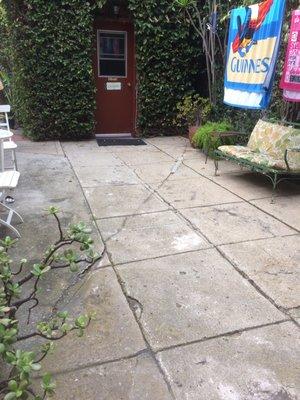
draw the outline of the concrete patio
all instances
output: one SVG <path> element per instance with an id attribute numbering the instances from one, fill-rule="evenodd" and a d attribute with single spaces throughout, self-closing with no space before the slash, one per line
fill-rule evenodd
<path id="1" fill-rule="evenodd" d="M 178 137 L 147 139 L 147 146 L 131 147 L 98 147 L 95 141 L 34 143 L 26 140 L 19 142 L 18 158 L 21 172 L 20 184 L 14 194 L 16 209 L 24 215 L 25 224 L 17 226 L 23 235 L 15 255 L 36 260 L 43 249 L 56 235 L 54 222 L 45 215 L 45 208 L 52 203 L 61 208 L 64 222 L 84 220 L 93 225 L 95 243 L 100 252 L 105 246 L 106 252 L 104 259 L 86 277 L 70 276 L 68 272 L 60 272 L 43 283 L 44 296 L 36 315 L 36 321 L 51 314 L 53 308 L 66 309 L 75 315 L 81 312 L 96 311 L 96 317 L 83 339 L 71 335 L 57 343 L 55 353 L 47 358 L 43 368 L 54 373 L 57 384 L 55 399 L 114 400 L 293 400 L 300 398 L 299 342 L 300 298 L 299 272 L 300 256 L 300 184 L 282 183 L 275 204 L 270 204 L 271 186 L 266 178 L 244 171 L 226 162 L 220 162 L 220 176 L 215 177 L 212 160 L 205 164 L 205 156 L 199 151 L 191 148 L 188 140 Z"/>

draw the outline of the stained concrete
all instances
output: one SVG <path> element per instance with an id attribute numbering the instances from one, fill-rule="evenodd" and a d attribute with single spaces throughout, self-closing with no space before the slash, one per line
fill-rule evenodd
<path id="1" fill-rule="evenodd" d="M 149 165 L 139 165 L 134 168 L 135 172 L 141 180 L 145 183 L 155 183 L 156 185 L 155 187 L 159 186 L 165 180 L 171 181 L 178 180 L 186 180 L 186 179 L 198 177 L 198 174 L 179 162 L 174 168 L 174 160 L 171 162 L 162 162 L 153 164 L 149 169 Z"/>
<path id="2" fill-rule="evenodd" d="M 297 232 L 251 205 L 246 203 L 237 203 L 235 204 L 227 204 L 208 207 L 197 208 L 188 210 L 182 210 L 182 214 L 197 227 L 215 245 L 232 243 L 244 241 L 261 239 L 271 237 L 289 235 Z"/>
<path id="3" fill-rule="evenodd" d="M 197 400 L 201 399 L 218 400 L 298 400 L 300 391 L 299 347 L 295 348 L 295 341 L 300 341 L 299 330 L 292 322 L 270 326 L 248 331 L 241 332 L 231 336 L 223 337 L 205 342 L 166 351 L 159 354 L 159 359 L 163 368 L 168 375 L 176 400 Z"/>
<path id="4" fill-rule="evenodd" d="M 133 150 L 129 151 L 118 152 L 118 157 L 122 160 L 128 165 L 135 166 L 137 165 L 150 164 L 161 162 L 165 162 L 172 161 L 172 159 L 170 156 L 159 151 L 152 151 L 152 149 L 141 151 L 138 149 L 134 151 Z"/>
<path id="5" fill-rule="evenodd" d="M 270 203 L 269 199 L 264 199 L 252 201 L 252 205 L 253 204 L 262 210 L 270 214 L 289 225 L 300 232 L 300 223 L 299 200 L 299 195 L 291 196 L 277 197 L 274 204 Z"/>
<path id="6" fill-rule="evenodd" d="M 109 185 L 120 185 L 137 184 L 141 183 L 133 171 L 129 169 L 126 165 L 116 166 L 99 166 L 99 165 L 91 167 L 92 166 L 80 166 L 74 165 L 74 169 L 77 176 L 82 187 L 95 187 L 106 184 Z M 93 172 L 91 175 L 91 170 Z"/>
<path id="7" fill-rule="evenodd" d="M 72 400 L 76 399 L 101 400 L 172 400 L 173 398 L 168 389 L 153 359 L 148 354 L 143 354 L 136 357 L 102 365 L 96 366 L 65 374 L 58 376 L 56 393 L 53 400 Z"/>
<path id="8" fill-rule="evenodd" d="M 114 217 L 130 215 L 137 213 L 142 213 L 160 211 L 168 209 L 168 206 L 150 191 L 142 185 L 120 185 L 111 186 L 106 185 L 85 189 L 85 194 L 90 205 L 94 216 L 97 219 L 109 217 Z"/>
<path id="9" fill-rule="evenodd" d="M 119 263 L 139 260 L 195 250 L 210 247 L 208 243 L 202 236 L 195 232 L 181 219 L 176 214 L 171 211 L 165 211 L 165 212 L 140 215 L 135 215 L 125 218 L 103 219 L 97 222 L 100 230 L 102 233 L 109 252 L 114 263 Z"/>
<path id="10" fill-rule="evenodd" d="M 294 400 L 300 397 L 296 362 L 299 333 L 298 260 L 299 185 L 283 184 L 274 206 L 270 207 L 271 193 L 269 181 L 223 162 L 220 177 L 214 177 L 213 161 L 205 162 L 205 155 L 196 149 L 192 149 L 187 139 L 180 137 L 159 137 L 147 139 L 148 146 L 131 147 L 117 146 L 99 147 L 95 141 L 32 143 L 26 140 L 18 141 L 18 157 L 21 173 L 20 183 L 14 194 L 16 201 L 14 205 L 24 216 L 25 223 L 19 227 L 23 236 L 13 254 L 15 258 L 27 256 L 31 264 L 40 258 L 41 253 L 50 241 L 57 238 L 54 223 L 43 211 L 49 203 L 61 206 L 63 224 L 83 220 L 92 226 L 95 245 L 99 251 L 106 249 L 105 258 L 84 276 L 63 271 L 48 276 L 42 283 L 41 302 L 32 315 L 31 324 L 22 328 L 23 333 L 33 332 L 35 322 L 49 318 L 54 309 L 68 309 L 72 316 L 92 310 L 96 312 L 96 318 L 87 330 L 85 339 L 70 335 L 57 344 L 57 349 L 44 363 L 43 372 L 48 369 L 54 372 L 58 383 L 56 399 L 111 400 Z M 19 316 L 24 325 L 27 313 L 23 309 Z M 218 206 L 209 206 L 210 199 L 218 202 Z M 249 199 L 256 199 L 254 204 L 249 204 Z M 2 237 L 7 232 L 1 228 Z M 190 198 L 194 190 L 196 197 Z"/>
<path id="11" fill-rule="evenodd" d="M 214 249 L 177 255 L 123 265 L 117 268 L 127 294 L 141 305 L 141 309 L 137 310 L 140 322 L 151 347 L 156 350 L 171 346 L 202 339 L 243 328 L 274 322 L 286 318 L 283 314 L 275 309 L 267 300 L 253 290 L 252 286 L 240 276 L 226 260 Z"/>
<path id="12" fill-rule="evenodd" d="M 168 182 L 162 187 L 158 189 L 158 192 L 165 201 L 169 203 L 174 207 L 179 209 L 184 208 L 194 207 L 217 204 L 239 202 L 240 200 L 237 196 L 218 186 L 202 177 L 199 176 L 192 179 L 186 179 L 183 181 L 178 181 Z M 152 184 L 151 186 L 155 188 Z"/>
<path id="13" fill-rule="evenodd" d="M 220 248 L 225 255 L 229 259 L 240 269 L 244 272 L 267 294 L 275 301 L 278 306 L 288 309 L 288 308 L 297 307 L 300 303 L 300 235 L 283 238 L 274 238 L 252 242 L 248 242 L 221 246 Z"/>

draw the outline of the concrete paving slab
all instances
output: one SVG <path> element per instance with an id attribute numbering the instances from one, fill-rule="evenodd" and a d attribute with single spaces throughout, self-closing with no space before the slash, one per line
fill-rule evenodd
<path id="1" fill-rule="evenodd" d="M 76 152 L 71 152 L 67 153 L 67 157 L 68 157 L 72 165 L 78 167 L 82 167 L 87 166 L 94 170 L 94 167 L 99 166 L 114 166 L 125 165 L 121 160 L 111 153 L 99 151 L 97 148 L 92 150 L 83 150 Z"/>
<path id="2" fill-rule="evenodd" d="M 72 400 L 76 399 L 93 400 L 171 400 L 173 399 L 156 365 L 152 358 L 145 354 L 143 354 L 133 358 L 117 362 L 107 364 L 65 374 L 56 377 L 57 389 L 53 400 Z"/>
<path id="3" fill-rule="evenodd" d="M 148 144 L 145 140 L 146 145 L 137 145 L 139 146 L 131 145 L 123 145 L 107 146 L 107 149 L 111 152 L 116 154 L 117 155 L 120 153 L 132 153 L 130 152 L 136 153 L 134 152 L 142 153 L 146 151 L 160 151 L 158 148 L 149 143 Z"/>
<path id="4" fill-rule="evenodd" d="M 268 199 L 264 199 L 253 201 L 251 203 L 258 207 L 262 210 L 272 215 L 294 228 L 300 231 L 300 193 L 297 195 L 286 197 L 277 197 L 272 205 Z"/>
<path id="5" fill-rule="evenodd" d="M 206 164 L 206 158 L 205 154 L 199 151 L 199 158 L 195 159 L 184 160 L 184 164 L 197 172 L 202 175 L 211 178 L 215 178 L 215 169 L 213 160 L 209 158 Z M 235 174 L 243 176 L 249 172 L 245 171 L 242 171 L 240 167 L 235 164 L 221 160 L 219 161 L 220 177 L 229 174 Z"/>
<path id="6" fill-rule="evenodd" d="M 148 340 L 154 350 L 205 338 L 249 327 L 281 320 L 286 317 L 280 312 L 263 297 L 244 279 L 233 268 L 214 248 L 195 252 L 128 264 L 117 267 L 127 295 L 136 300 L 138 305 L 136 312 Z"/>
<path id="7" fill-rule="evenodd" d="M 34 142 L 26 140 L 22 141 L 18 141 L 18 152 L 22 153 L 41 154 L 47 154 L 58 155 L 62 156 L 63 155 L 63 151 L 59 141 L 54 141 L 48 142 L 50 141 L 42 142 Z"/>
<path id="8" fill-rule="evenodd" d="M 149 165 L 143 165 L 135 166 L 134 171 L 140 178 L 143 182 L 148 183 L 154 183 L 158 184 L 162 182 L 168 178 L 168 181 L 183 180 L 191 178 L 195 178 L 199 176 L 198 174 L 185 166 L 180 164 L 174 168 L 175 162 L 174 160 L 171 162 L 154 163 L 149 169 Z"/>
<path id="9" fill-rule="evenodd" d="M 122 185 L 137 184 L 141 183 L 132 170 L 131 170 L 126 166 L 96 166 L 93 168 L 86 166 L 83 167 L 74 165 L 74 169 L 76 173 L 82 187 L 96 187 L 102 185 Z"/>
<path id="10" fill-rule="evenodd" d="M 198 234 L 193 231 L 184 221 L 171 211 L 139 215 L 123 218 L 104 219 L 97 221 L 98 225 L 106 243 L 114 263 L 122 263 L 178 253 L 200 249 L 209 247 L 208 243 Z"/>
<path id="11" fill-rule="evenodd" d="M 101 186 L 94 188 L 89 188 L 85 189 L 85 193 L 93 214 L 96 219 L 137 214 L 166 210 L 168 209 L 168 206 L 154 193 L 147 189 L 142 185 L 123 185 L 121 186 Z"/>
<path id="12" fill-rule="evenodd" d="M 84 221 L 92 230 L 95 250 L 101 253 L 104 247 L 96 226 L 94 223 L 80 186 L 66 158 L 62 156 L 44 154 L 20 153 L 18 158 L 21 175 L 18 186 L 14 192 L 15 202 L 13 206 L 23 217 L 25 223 L 16 225 L 22 236 L 13 252 L 14 259 L 19 260 L 25 257 L 29 262 L 28 268 L 31 268 L 32 263 L 39 262 L 48 246 L 56 242 L 59 236 L 57 225 L 53 217 L 48 215 L 46 209 L 51 205 L 57 206 L 60 210 L 60 217 L 63 229 L 67 228 L 68 224 Z M 61 270 L 51 274 L 48 279 L 43 279 L 40 283 L 41 293 L 46 294 L 40 296 L 40 306 L 53 305 L 60 298 L 61 294 L 76 278 L 77 274 L 73 274 L 68 270 Z M 96 268 L 110 264 L 106 254 L 102 261 L 95 266 Z M 0 227 L 1 235 L 5 231 Z M 6 231 L 6 235 L 11 233 Z M 26 284 L 24 288 L 26 293 Z"/>
<path id="13" fill-rule="evenodd" d="M 292 309 L 291 308 L 288 312 L 288 314 L 300 324 L 300 305 L 299 307 Z"/>
<path id="14" fill-rule="evenodd" d="M 288 227 L 284 224 L 254 207 L 246 203 L 235 203 L 233 204 L 219 205 L 208 207 L 190 209 L 182 210 L 182 214 L 187 218 L 215 245 L 226 244 L 251 240 L 294 234 L 296 231 Z"/>
<path id="15" fill-rule="evenodd" d="M 73 295 L 68 297 L 66 304 L 61 305 L 60 309 L 68 310 L 72 316 L 93 312 L 95 313 L 95 319 L 87 329 L 83 338 L 79 338 L 76 334 L 71 333 L 56 344 L 55 352 L 46 358 L 43 364 L 43 369 L 53 372 L 63 371 L 90 365 L 101 362 L 117 359 L 123 357 L 132 355 L 144 349 L 145 345 L 138 326 L 118 283 L 117 279 L 114 273 L 109 267 L 105 269 L 98 270 L 89 275 L 83 283 L 77 285 L 72 291 Z M 58 363 L 58 353 L 60 362 Z"/>
<path id="16" fill-rule="evenodd" d="M 230 337 L 224 337 L 163 352 L 158 355 L 163 368 L 167 373 L 177 400 L 297 400 L 300 395 L 300 388 L 299 350 L 294 344 L 300 341 L 299 331 L 294 324 L 289 322 L 278 325 L 271 326 L 240 333 Z"/>
<path id="17" fill-rule="evenodd" d="M 288 308 L 300 306 L 300 235 L 281 238 L 275 238 L 257 241 L 221 246 L 222 251 L 239 269 L 243 271 L 270 297 L 274 300 L 276 304 L 284 308 Z"/>
<path id="18" fill-rule="evenodd" d="M 72 141 L 62 141 L 61 144 L 64 151 L 67 154 L 76 152 L 78 154 L 83 151 L 86 151 L 91 150 L 89 151 L 97 150 L 98 152 L 102 152 L 109 153 L 109 149 L 105 146 L 98 146 L 98 145 L 95 139 L 90 139 L 92 140 Z"/>
<path id="19" fill-rule="evenodd" d="M 174 159 L 173 158 L 159 151 L 138 151 L 140 150 L 135 151 L 131 150 L 131 151 L 118 152 L 118 157 L 122 160 L 128 165 L 135 166 L 137 165 L 150 164 L 152 165 L 156 163 L 172 161 Z"/>
<path id="20" fill-rule="evenodd" d="M 190 145 L 189 141 L 187 138 L 180 136 L 171 136 L 167 137 L 155 137 L 146 139 L 147 143 L 149 143 L 159 148 L 159 147 L 164 146 L 172 146 L 183 147 L 187 147 L 187 145 Z"/>
<path id="21" fill-rule="evenodd" d="M 240 202 L 241 199 L 224 189 L 216 185 L 212 182 L 200 176 L 190 179 L 166 182 L 163 186 L 158 189 L 158 193 L 169 203 L 174 207 L 179 209 L 191 207 L 205 206 L 210 205 L 226 203 Z M 151 187 L 155 188 L 155 185 L 151 183 Z"/>
<path id="22" fill-rule="evenodd" d="M 189 143 L 185 146 L 186 147 L 174 145 L 170 146 L 160 146 L 159 149 L 163 152 L 167 154 L 176 159 L 179 158 L 183 157 L 184 160 L 197 159 L 197 160 L 205 162 L 205 155 L 198 149 L 193 149 Z"/>

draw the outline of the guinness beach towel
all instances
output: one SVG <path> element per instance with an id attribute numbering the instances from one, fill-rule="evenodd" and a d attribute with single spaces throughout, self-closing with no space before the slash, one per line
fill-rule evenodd
<path id="1" fill-rule="evenodd" d="M 241 108 L 258 109 L 264 109 L 269 105 L 280 41 L 285 5 L 285 0 L 265 0 L 265 1 L 249 6 L 237 8 L 231 11 L 230 28 L 229 33 L 227 53 L 227 63 L 225 73 L 225 86 L 224 103 L 233 106 Z"/>

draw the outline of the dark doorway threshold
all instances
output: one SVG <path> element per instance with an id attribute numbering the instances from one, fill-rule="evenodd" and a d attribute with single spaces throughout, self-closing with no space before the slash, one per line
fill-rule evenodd
<path id="1" fill-rule="evenodd" d="M 132 146 L 147 145 L 146 141 L 145 143 L 141 138 L 136 138 L 131 136 L 131 134 L 96 134 L 96 140 L 99 146 L 123 146 L 121 145 L 128 146 Z"/>

